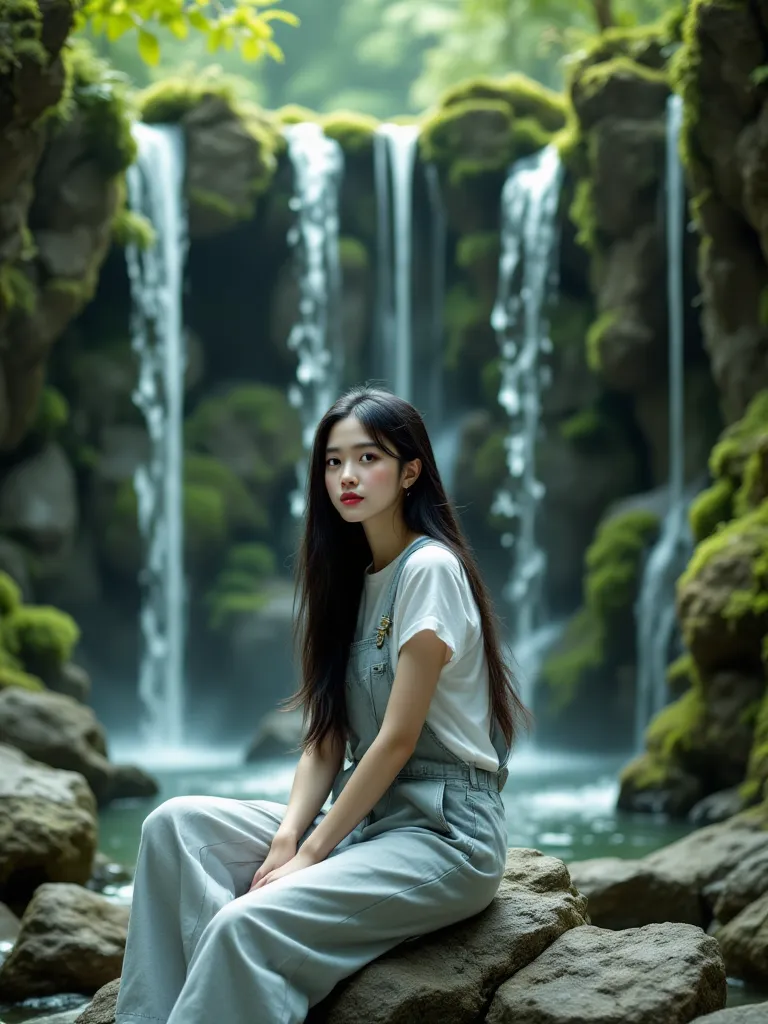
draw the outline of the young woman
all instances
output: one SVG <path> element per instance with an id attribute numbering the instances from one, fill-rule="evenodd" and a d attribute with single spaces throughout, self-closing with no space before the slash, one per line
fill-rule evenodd
<path id="1" fill-rule="evenodd" d="M 116 1021 L 166 1021 L 170 1024 L 296 1024 L 341 980 L 404 940 L 439 929 L 482 911 L 494 898 L 504 870 L 508 836 L 500 793 L 517 720 L 525 715 L 500 652 L 490 602 L 442 486 L 423 421 L 413 406 L 382 390 L 358 388 L 343 396 L 319 423 L 311 456 L 306 527 L 299 563 L 300 607 L 296 625 L 302 653 L 302 686 L 293 703 L 306 711 L 303 749 L 287 806 L 265 801 L 188 797 L 170 799 L 149 815 L 143 828 Z M 320 811 L 332 790 L 333 802 L 326 814 Z"/>

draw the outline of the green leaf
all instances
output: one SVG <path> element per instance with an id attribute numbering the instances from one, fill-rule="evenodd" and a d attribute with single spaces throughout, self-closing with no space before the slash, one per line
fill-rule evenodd
<path id="1" fill-rule="evenodd" d="M 141 28 L 138 35 L 138 48 L 140 56 L 145 63 L 150 66 L 155 66 L 159 63 L 160 57 L 160 47 L 159 42 L 156 36 L 145 29 Z"/>
<path id="2" fill-rule="evenodd" d="M 263 46 L 259 39 L 253 37 L 249 37 L 243 40 L 240 50 L 243 60 L 250 62 L 256 61 L 261 57 L 263 50 Z"/>
<path id="3" fill-rule="evenodd" d="M 118 39 L 126 32 L 131 30 L 135 27 L 134 22 L 130 14 L 124 13 L 109 17 L 106 22 L 106 32 L 108 40 L 112 42 Z"/>
<path id="4" fill-rule="evenodd" d="M 179 16 L 172 19 L 167 26 L 176 38 L 182 40 L 187 38 L 189 30 L 189 26 L 183 17 Z M 192 12 L 196 14 L 200 12 Z"/>
<path id="5" fill-rule="evenodd" d="M 188 21 L 192 28 L 204 34 L 208 33 L 210 25 L 202 11 L 192 9 L 187 14 Z"/>
<path id="6" fill-rule="evenodd" d="M 274 60 L 279 63 L 284 63 L 284 54 L 281 48 L 273 41 L 269 40 L 264 44 L 267 54 Z"/>
<path id="7" fill-rule="evenodd" d="M 262 13 L 258 16 L 264 21 L 280 21 L 295 27 L 300 26 L 300 19 L 293 13 L 283 10 L 270 10 Z"/>

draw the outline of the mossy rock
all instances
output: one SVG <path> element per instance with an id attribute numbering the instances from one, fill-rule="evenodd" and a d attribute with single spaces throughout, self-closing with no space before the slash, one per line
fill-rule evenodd
<path id="1" fill-rule="evenodd" d="M 518 119 L 530 119 L 536 122 L 544 132 L 550 134 L 562 128 L 566 121 L 566 101 L 564 96 L 521 74 L 513 73 L 502 78 L 496 79 L 482 76 L 470 79 L 450 89 L 441 97 L 440 106 L 447 107 L 467 101 L 482 99 L 496 100 L 508 103 Z"/>
<path id="2" fill-rule="evenodd" d="M 587 131 L 604 117 L 617 116 L 627 119 L 645 120 L 663 117 L 670 90 L 668 78 L 664 71 L 652 69 L 625 56 L 619 56 L 605 62 L 588 65 L 574 74 L 570 87 L 572 101 L 579 118 L 582 131 Z"/>
<path id="3" fill-rule="evenodd" d="M 239 109 L 244 102 L 243 96 L 250 91 L 249 82 L 237 76 L 223 73 L 220 68 L 211 67 L 202 74 L 196 71 L 164 77 L 140 92 L 137 98 L 139 116 L 146 124 L 173 124 L 181 122 L 186 115 L 198 107 L 204 101 L 211 98 L 222 101 L 224 106 L 234 111 Z"/>
<path id="4" fill-rule="evenodd" d="M 70 411 L 68 401 L 59 390 L 48 384 L 41 392 L 34 420 L 30 432 L 37 441 L 46 442 L 55 439 L 66 425 L 69 419 Z"/>
<path id="5" fill-rule="evenodd" d="M 254 530 L 262 530 L 268 527 L 269 521 L 266 511 L 257 504 L 243 482 L 226 464 L 211 456 L 195 453 L 187 453 L 184 462 L 184 487 L 197 496 L 203 491 L 218 495 L 223 504 L 228 535 L 235 535 Z"/>
<path id="6" fill-rule="evenodd" d="M 762 640 L 768 632 L 768 499 L 753 511 L 724 525 L 715 533 L 698 545 L 686 570 L 678 582 L 678 614 L 687 645 L 699 666 L 708 671 L 731 667 L 753 673 L 761 668 Z"/>
<path id="7" fill-rule="evenodd" d="M 657 537 L 660 525 L 658 516 L 645 510 L 634 510 L 610 518 L 599 526 L 594 540 L 585 555 L 586 572 L 584 586 L 586 604 L 609 630 L 616 618 L 633 609 L 636 600 L 644 554 Z"/>
<path id="8" fill-rule="evenodd" d="M 38 300 L 38 294 L 35 285 L 28 274 L 21 265 L 10 262 L 0 263 L 0 313 L 9 314 L 16 311 L 30 315 L 34 310 Z"/>
<path id="9" fill-rule="evenodd" d="M 619 57 L 625 57 L 643 66 L 660 72 L 667 66 L 670 46 L 681 41 L 684 12 L 684 6 L 670 11 L 655 24 L 627 27 L 613 27 L 605 30 L 588 45 L 584 54 L 575 66 L 574 73 L 578 73 L 595 64 L 601 64 Z"/>
<path id="10" fill-rule="evenodd" d="M 371 153 L 373 148 L 373 142 L 379 123 L 374 117 L 349 111 L 333 111 L 323 116 L 320 122 L 326 137 L 336 140 L 346 155 L 360 156 Z"/>
<path id="11" fill-rule="evenodd" d="M 596 614 L 589 608 L 581 608 L 571 618 L 562 637 L 543 661 L 540 677 L 541 682 L 550 692 L 550 705 L 555 712 L 562 711 L 571 705 L 588 682 L 599 674 L 605 663 L 605 637 L 604 626 Z"/>
<path id="12" fill-rule="evenodd" d="M 0 23 L 3 29 L 0 35 L 0 77 L 11 77 L 26 64 L 31 63 L 43 68 L 48 62 L 49 56 L 41 41 L 43 22 L 42 14 L 39 5 L 33 0 L 4 0 L 0 6 Z"/>
<path id="13" fill-rule="evenodd" d="M 702 735 L 707 725 L 707 708 L 701 689 L 695 685 L 656 715 L 646 730 L 645 741 L 648 752 L 662 761 L 673 759 L 684 766 L 686 756 L 694 748 L 701 745 Z"/>
<path id="14" fill-rule="evenodd" d="M 4 645 L 10 654 L 17 658 L 25 670 L 44 678 L 59 671 L 71 658 L 72 653 L 80 637 L 80 630 L 72 617 L 60 610 L 49 606 L 21 605 L 3 619 L 2 633 Z"/>
<path id="15" fill-rule="evenodd" d="M 0 665 L 0 692 L 6 688 L 17 687 L 32 692 L 41 692 L 47 689 L 44 683 L 38 677 L 24 671 L 5 666 Z"/>
<path id="16" fill-rule="evenodd" d="M 112 223 L 112 240 L 115 245 L 124 248 L 133 246 L 142 252 L 151 249 L 156 240 L 156 232 L 150 221 L 146 217 L 123 207 L 116 215 Z"/>
<path id="17" fill-rule="evenodd" d="M 0 617 L 4 617 L 9 615 L 21 606 L 22 600 L 21 589 L 13 578 L 6 572 L 0 571 Z"/>
<path id="18" fill-rule="evenodd" d="M 448 169 L 448 178 L 451 184 L 460 185 L 464 180 L 490 172 L 502 172 L 511 164 L 518 154 L 515 149 L 514 118 L 510 105 L 502 100 L 478 99 L 457 102 L 438 110 L 424 123 L 420 137 L 420 146 L 423 159 Z"/>
<path id="19" fill-rule="evenodd" d="M 558 428 L 562 437 L 577 447 L 588 449 L 600 445 L 605 442 L 612 427 L 611 421 L 595 407 L 590 406 L 575 413 L 559 424 Z"/>
<path id="20" fill-rule="evenodd" d="M 77 111 L 83 120 L 89 149 L 107 178 L 115 177 L 126 169 L 135 159 L 137 151 L 131 128 L 133 112 L 126 78 L 117 72 L 105 61 L 97 57 L 89 43 L 82 39 L 73 39 L 63 52 L 66 79 L 64 93 L 56 109 L 50 116 L 53 129 L 69 120 Z"/>
<path id="21" fill-rule="evenodd" d="M 282 390 L 269 385 L 245 383 L 235 386 L 226 392 L 203 400 L 185 423 L 185 434 L 188 447 L 214 456 L 236 476 L 263 495 L 267 495 L 282 476 L 297 463 L 302 454 L 301 425 L 297 413 Z"/>
<path id="22" fill-rule="evenodd" d="M 267 599 L 263 586 L 265 581 L 275 574 L 276 560 L 273 552 L 266 544 L 250 544 L 234 545 L 227 553 L 224 567 L 218 575 L 212 588 L 205 597 L 209 608 L 209 626 L 215 632 L 226 631 L 237 617 L 258 611 L 265 606 Z"/>
<path id="23" fill-rule="evenodd" d="M 692 687 L 700 687 L 700 677 L 695 663 L 690 653 L 686 652 L 674 660 L 668 667 L 666 677 L 670 692 L 675 695 L 679 696 Z"/>
<path id="24" fill-rule="evenodd" d="M 733 517 L 733 510 L 735 489 L 731 480 L 724 478 L 717 481 L 708 488 L 700 493 L 692 503 L 689 510 L 689 521 L 695 542 L 699 543 L 714 533 L 718 527 L 727 522 Z"/>
<path id="25" fill-rule="evenodd" d="M 302 123 L 317 123 L 321 121 L 321 115 L 310 109 L 297 104 L 289 104 L 277 109 L 274 113 L 274 118 L 279 124 L 284 126 Z"/>
<path id="26" fill-rule="evenodd" d="M 684 770 L 673 760 L 664 758 L 657 754 L 645 753 L 631 761 L 620 773 L 620 789 L 617 804 L 620 810 L 668 814 L 674 817 L 684 817 L 704 795 L 702 783 L 696 776 Z"/>
<path id="27" fill-rule="evenodd" d="M 741 419 L 727 428 L 713 449 L 710 459 L 710 471 L 715 478 L 729 480 L 736 490 L 734 497 L 734 514 L 739 516 L 760 504 L 768 494 L 768 390 L 760 392 L 753 398 Z"/>

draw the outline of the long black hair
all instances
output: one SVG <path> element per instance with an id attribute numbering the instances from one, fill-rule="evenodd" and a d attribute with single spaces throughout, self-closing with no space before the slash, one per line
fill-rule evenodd
<path id="1" fill-rule="evenodd" d="M 421 460 L 421 471 L 402 507 L 405 524 L 410 531 L 432 537 L 450 549 L 462 563 L 480 614 L 489 675 L 492 711 L 509 745 L 513 743 L 520 720 L 529 721 L 529 714 L 517 695 L 512 671 L 502 655 L 498 624 L 489 595 L 440 478 L 429 437 L 420 413 L 409 403 L 383 389 L 363 386 L 348 391 L 330 408 L 317 427 L 310 457 L 305 531 L 296 567 L 298 613 L 294 619 L 294 637 L 301 657 L 301 688 L 285 705 L 291 709 L 303 708 L 305 719 L 303 746 L 306 750 L 329 739 L 344 740 L 348 723 L 345 694 L 345 677 L 350 645 L 353 641 L 365 572 L 372 556 L 362 524 L 345 522 L 331 503 L 325 484 L 326 450 L 330 433 L 336 423 L 354 414 L 375 443 L 402 466 L 415 459 Z"/>

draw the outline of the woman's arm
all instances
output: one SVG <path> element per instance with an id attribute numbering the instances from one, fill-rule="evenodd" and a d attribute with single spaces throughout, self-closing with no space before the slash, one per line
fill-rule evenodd
<path id="1" fill-rule="evenodd" d="M 316 746 L 309 752 L 303 752 L 296 769 L 285 816 L 276 834 L 282 838 L 289 838 L 297 842 L 320 811 L 331 790 L 334 780 L 340 769 L 344 758 L 344 743 L 342 739 L 326 737 L 322 744 Z"/>
<path id="2" fill-rule="evenodd" d="M 428 710 L 449 650 L 446 644 L 432 630 L 423 630 L 411 638 L 400 650 L 396 674 L 379 734 L 361 760 L 341 793 L 322 821 L 302 846 L 301 853 L 313 861 L 321 861 L 356 827 L 384 794 L 413 753 L 425 722 Z"/>

